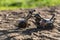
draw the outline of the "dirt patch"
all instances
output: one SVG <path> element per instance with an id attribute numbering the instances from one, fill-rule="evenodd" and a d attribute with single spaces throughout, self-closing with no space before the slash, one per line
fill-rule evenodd
<path id="1" fill-rule="evenodd" d="M 54 24 L 55 26 L 56 27 L 52 29 L 54 30 L 41 30 L 35 27 L 37 26 L 33 24 L 35 23 L 32 23 L 32 20 L 35 20 L 33 18 L 29 19 L 29 23 L 31 24 L 29 27 L 20 29 L 16 29 L 19 27 L 17 27 L 18 23 L 21 18 L 21 17 L 25 17 L 28 13 L 28 11 L 31 9 L 24 9 L 10 10 L 4 10 L 0 11 L 0 40 L 60 40 L 60 11 L 59 13 L 60 9 L 52 7 L 54 8 L 56 12 L 53 13 L 57 16 L 55 16 L 56 19 Z M 51 14 L 50 16 L 51 12 L 50 13 L 51 10 L 51 8 L 35 8 L 36 12 L 33 13 L 37 13 L 40 12 L 40 15 L 44 18 L 51 18 Z M 50 11 L 48 11 L 46 10 L 50 10 Z M 59 6 L 59 8 L 60 8 L 60 7 Z"/>

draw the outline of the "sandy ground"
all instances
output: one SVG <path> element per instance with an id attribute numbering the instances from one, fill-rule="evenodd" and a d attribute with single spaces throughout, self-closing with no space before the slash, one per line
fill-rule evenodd
<path id="1" fill-rule="evenodd" d="M 44 29 L 41 30 L 36 28 L 36 24 L 35 26 L 33 22 L 32 24 L 32 20 L 35 20 L 33 18 L 29 19 L 29 23 L 31 24 L 29 27 L 20 29 L 16 29 L 19 28 L 17 26 L 20 18 L 21 20 L 21 17 L 25 17 L 28 13 L 28 11 L 31 9 L 23 9 L 9 10 L 4 10 L 0 11 L 0 40 L 60 40 L 60 7 L 55 8 L 53 7 L 51 7 L 55 9 L 56 12 L 53 13 L 57 16 L 55 16 L 56 19 L 54 25 L 55 27 L 51 30 L 42 30 Z M 52 8 L 43 7 L 45 8 L 35 8 L 36 12 L 33 13 L 37 13 L 40 12 L 40 15 L 44 18 L 51 18 L 50 12 L 46 11 L 43 10 L 50 10 Z"/>

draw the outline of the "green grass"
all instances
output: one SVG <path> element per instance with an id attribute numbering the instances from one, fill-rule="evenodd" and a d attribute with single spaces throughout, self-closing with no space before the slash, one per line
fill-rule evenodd
<path id="1" fill-rule="evenodd" d="M 12 9 L 21 8 L 33 8 L 38 7 L 51 6 L 55 6 L 60 4 L 60 0 L 0 0 L 0 10 Z"/>

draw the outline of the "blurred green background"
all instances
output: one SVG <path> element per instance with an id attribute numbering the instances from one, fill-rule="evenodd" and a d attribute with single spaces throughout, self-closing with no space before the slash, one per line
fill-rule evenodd
<path id="1" fill-rule="evenodd" d="M 51 6 L 55 6 L 60 4 L 60 0 L 0 0 L 0 10 L 5 10 L 3 9 L 7 10 L 5 9 L 10 9 L 23 8 L 33 8 L 38 7 Z"/>

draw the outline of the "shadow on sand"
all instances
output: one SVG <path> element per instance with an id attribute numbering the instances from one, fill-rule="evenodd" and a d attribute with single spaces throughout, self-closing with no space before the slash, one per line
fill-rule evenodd
<path id="1" fill-rule="evenodd" d="M 31 35 L 31 33 L 40 31 L 47 30 L 48 30 L 48 26 L 47 29 L 45 29 L 41 27 L 37 28 L 32 28 L 21 31 L 19 30 L 22 30 L 18 28 L 16 29 L 10 29 L 14 31 L 4 30 L 0 30 L 0 36 L 5 35 L 8 37 L 4 39 L 6 40 L 10 40 L 12 38 L 15 40 L 15 39 L 13 38 L 17 36 L 11 36 L 13 37 L 8 36 L 8 34 L 13 33 L 19 33 L 20 34 L 21 33 L 25 35 Z M 53 28 L 53 27 L 52 26 L 52 28 Z M 23 29 L 24 29 L 24 28 L 23 27 Z M 50 28 L 50 30 L 51 30 L 51 29 Z"/>

